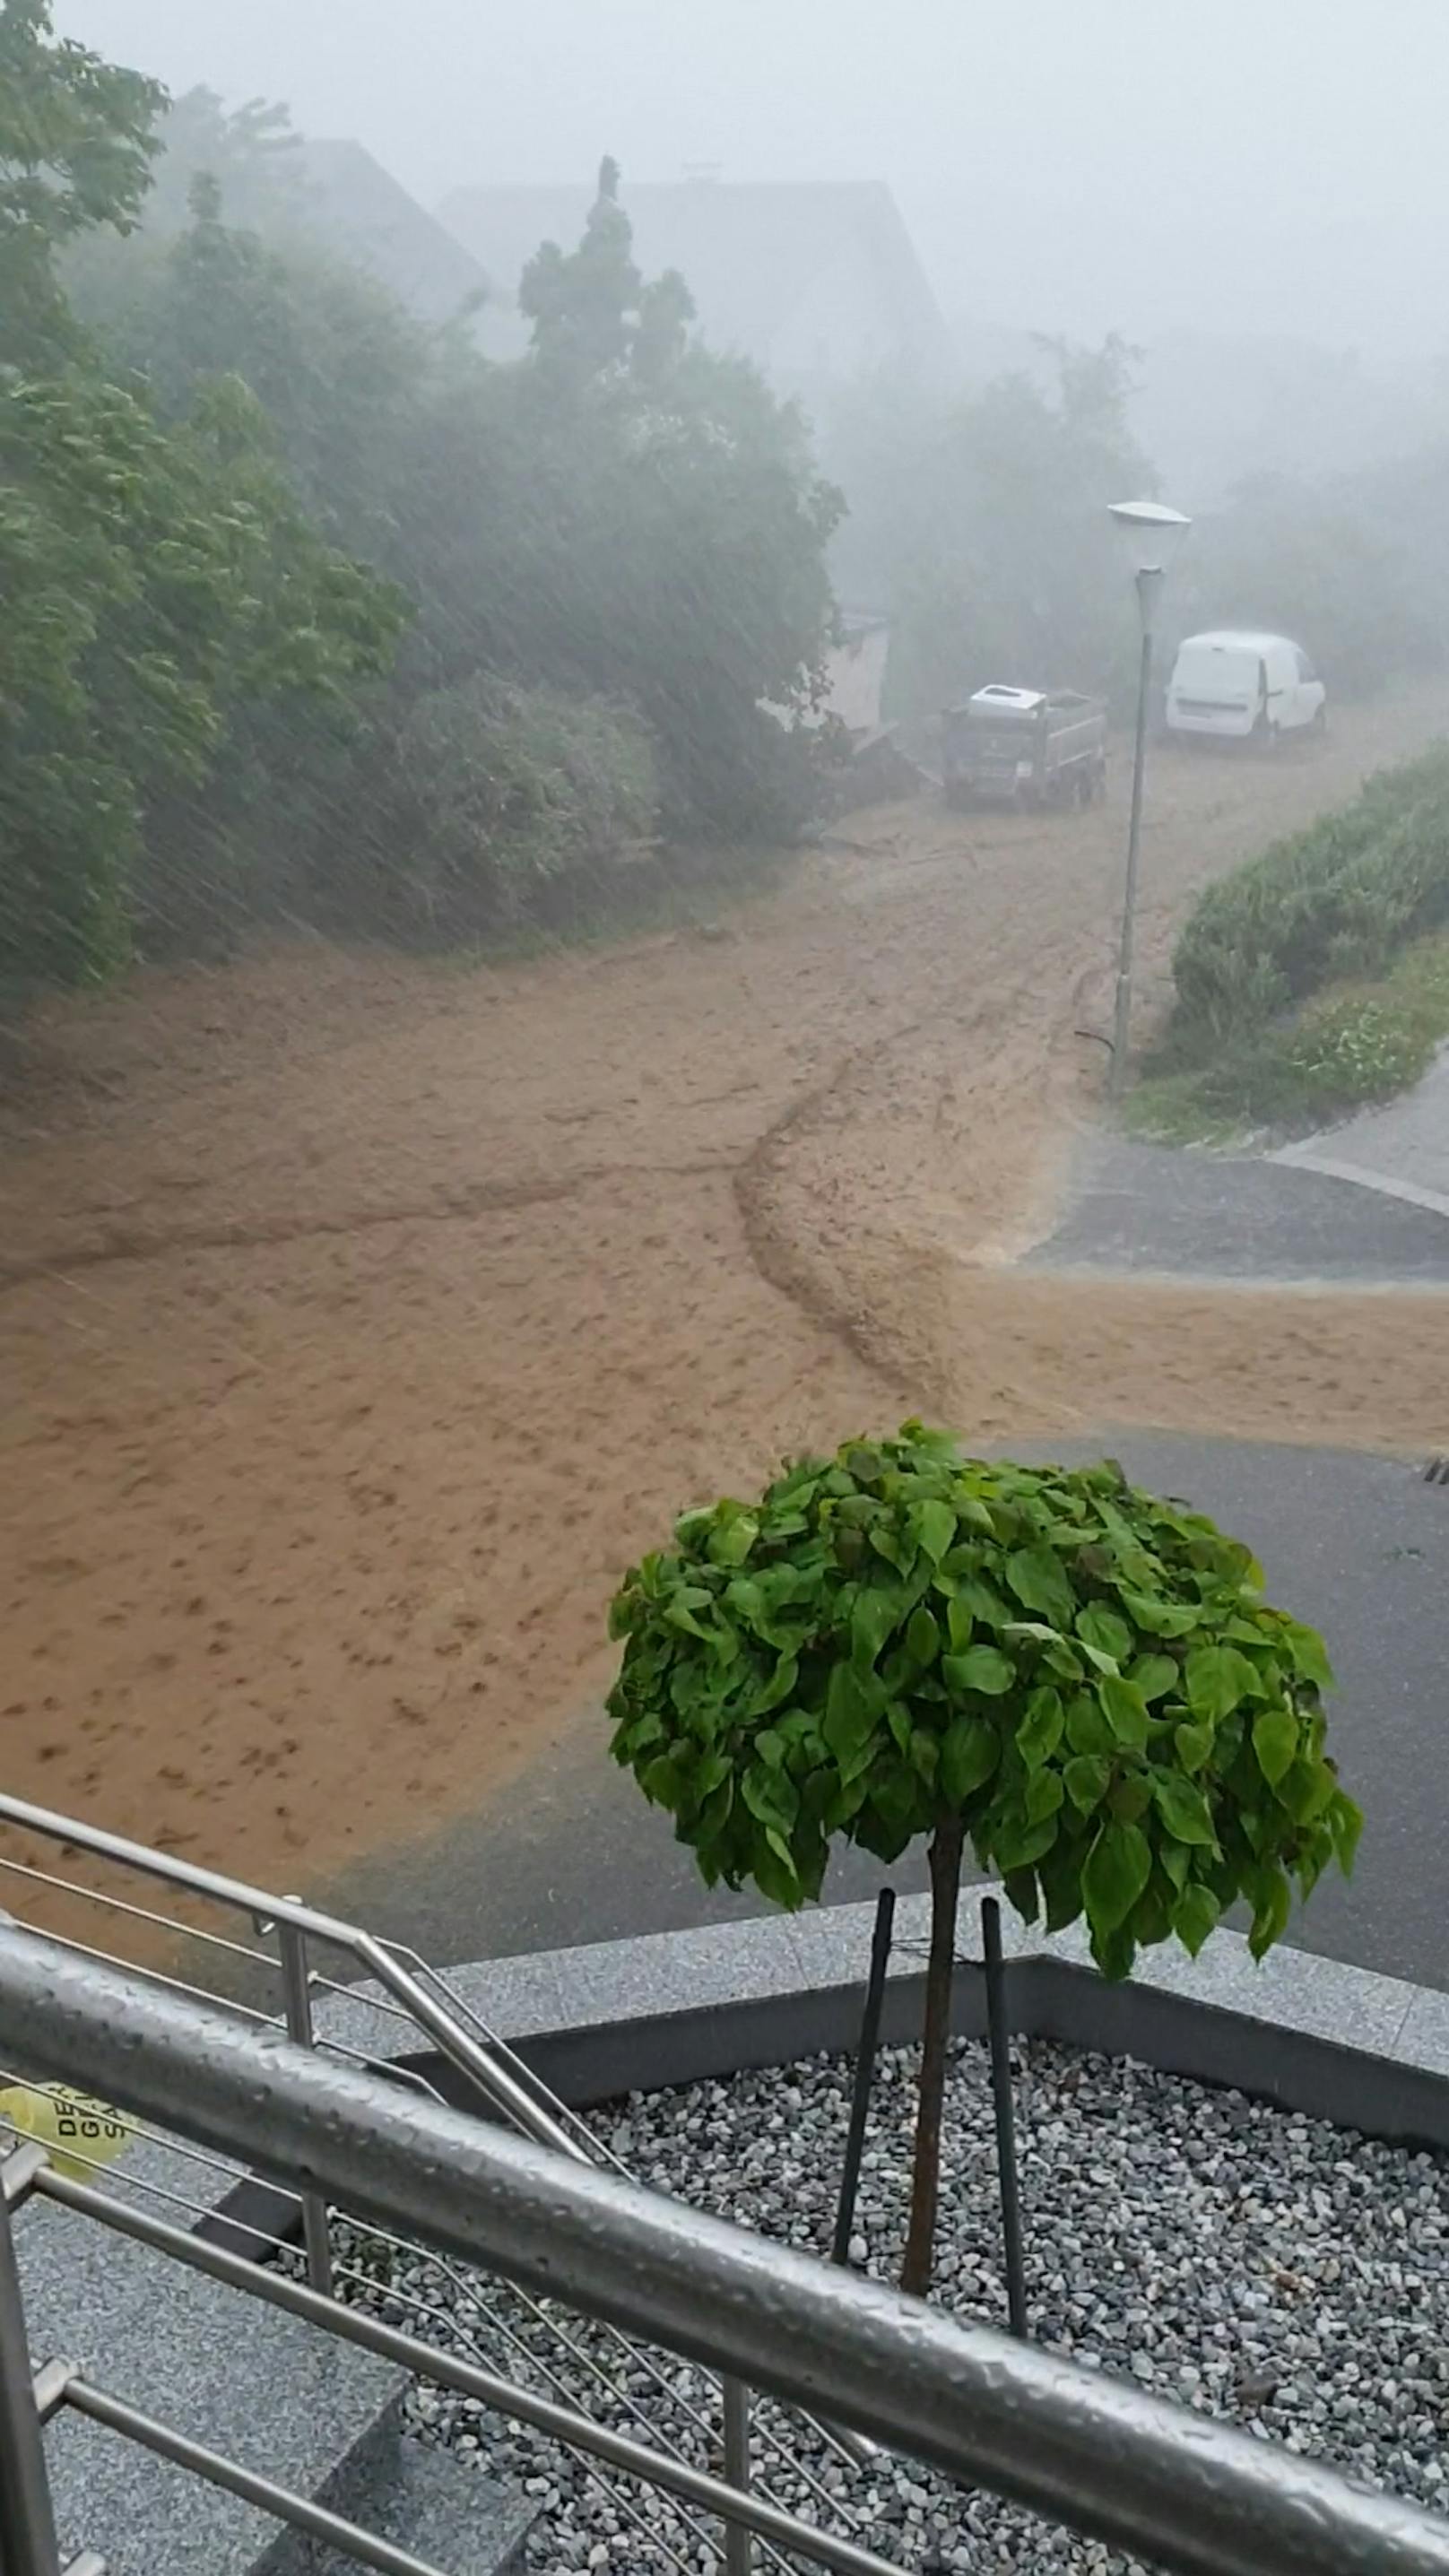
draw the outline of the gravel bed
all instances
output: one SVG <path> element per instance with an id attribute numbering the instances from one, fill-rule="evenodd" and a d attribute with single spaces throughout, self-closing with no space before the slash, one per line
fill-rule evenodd
<path id="1" fill-rule="evenodd" d="M 1440 2157 L 1413 2154 L 1140 2066 L 1032 2041 L 1015 2051 L 1030 2330 L 1041 2343 L 1434 2507 L 1449 2510 L 1449 2171 Z M 642 2182 L 816 2252 L 828 2246 L 849 2106 L 850 2062 L 820 2059 L 628 2100 L 594 2115 L 594 2126 Z M 754 2474 L 781 2503 L 823 2519 L 822 2491 L 839 2501 L 839 2526 L 905 2569 L 1123 2570 L 1134 2563 L 894 2458 L 847 2468 L 798 2420 L 758 2407 Z M 658 2354 L 668 2397 L 586 2320 L 566 2319 L 581 2351 L 607 2369 L 616 2389 L 602 2392 L 503 2285 L 447 2275 L 419 2256 L 391 2254 L 376 2287 L 349 2292 L 417 2327 L 407 2301 L 424 2297 L 438 2312 L 425 2330 L 541 2387 L 545 2359 L 604 2420 L 638 2433 L 631 2397 L 695 2459 L 716 2466 L 717 2391 L 701 2373 Z M 529 2556 L 535 2571 L 704 2569 L 714 2563 L 709 2525 L 686 2528 L 667 2501 L 610 2476 L 607 2493 L 557 2447 L 445 2393 L 419 2388 L 411 2400 L 415 2428 L 527 2487 L 541 2509 Z M 962 2317 L 1004 2323 L 992 2118 L 985 2047 L 965 2042 L 954 2048 L 948 2090 L 936 2297 Z M 872 2278 L 895 2279 L 901 2251 L 913 2105 L 914 2051 L 881 2054 L 851 2259 Z"/>

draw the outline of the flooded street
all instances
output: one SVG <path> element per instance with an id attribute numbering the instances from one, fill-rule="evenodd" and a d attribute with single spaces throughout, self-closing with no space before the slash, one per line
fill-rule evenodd
<path id="1" fill-rule="evenodd" d="M 0 1149 L 7 1779 L 15 1791 L 181 1852 L 291 1884 L 487 1799 L 603 1678 L 608 1593 L 683 1498 L 761 1479 L 781 1452 L 924 1409 L 983 1442 L 1133 1423 L 1400 1447 L 1449 1440 L 1449 1309 L 1436 1298 L 1065 1281 L 1003 1266 L 1047 1223 L 1066 1142 L 1099 1097 L 1108 1006 L 1126 785 L 1119 760 L 1108 806 L 1069 818 L 951 817 L 930 799 L 849 819 L 773 898 L 651 941 L 492 970 L 303 947 L 50 1005 L 35 1019 Z M 1195 887 L 1426 737 L 1439 710 L 1430 696 L 1344 716 L 1323 753 L 1272 764 L 1161 754 L 1152 777 L 1145 873 L 1143 1012 L 1159 997 L 1172 926 Z"/>

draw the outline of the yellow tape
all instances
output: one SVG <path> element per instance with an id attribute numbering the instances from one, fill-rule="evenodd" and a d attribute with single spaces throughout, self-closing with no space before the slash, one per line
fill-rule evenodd
<path id="1" fill-rule="evenodd" d="M 0 2116 L 47 2148 L 57 2171 L 82 2181 L 95 2166 L 113 2163 L 131 2142 L 132 2132 L 107 2105 L 65 2085 L 51 2085 L 39 2088 L 14 2087 L 0 2091 Z"/>

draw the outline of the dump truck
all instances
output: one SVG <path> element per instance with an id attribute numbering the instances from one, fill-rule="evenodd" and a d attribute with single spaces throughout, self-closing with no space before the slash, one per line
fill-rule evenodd
<path id="1" fill-rule="evenodd" d="M 969 700 L 945 711 L 942 721 L 943 774 L 947 802 L 960 808 L 981 801 L 1005 801 L 1021 807 L 1046 807 L 1088 802 L 1106 793 L 1106 711 L 1103 703 L 1073 690 L 1042 690 L 993 684 L 980 688 Z"/>

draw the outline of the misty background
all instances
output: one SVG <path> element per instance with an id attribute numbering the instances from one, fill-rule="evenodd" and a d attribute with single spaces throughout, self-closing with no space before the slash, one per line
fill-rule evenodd
<path id="1" fill-rule="evenodd" d="M 0 463 L 14 496 L 9 631 L 0 646 L 19 714 L 0 937 L 0 981 L 91 981 L 134 958 L 223 949 L 260 923 L 439 942 L 508 930 L 565 935 L 762 853 L 770 865 L 814 822 L 873 792 L 935 774 L 941 711 L 989 680 L 1084 689 L 1129 712 L 1138 631 L 1106 504 L 1153 492 L 1194 515 L 1161 646 L 1212 625 L 1268 627 L 1300 641 L 1338 704 L 1449 662 L 1449 344 L 1430 284 L 1449 209 L 1437 103 L 1449 88 L 1449 13 L 1434 0 L 1355 6 L 1329 37 L 1313 0 L 1163 11 L 1135 0 L 1042 0 L 1028 13 L 950 0 L 631 0 L 475 9 L 470 0 L 14 1 L 0 23 L 0 361 L 11 367 Z M 97 498 L 124 465 L 129 516 L 106 516 Z"/>
<path id="2" fill-rule="evenodd" d="M 1143 0 L 1038 0 L 1029 11 L 964 0 L 652 0 L 540 0 L 515 8 L 452 0 L 246 0 L 61 0 L 56 27 L 158 76 L 176 93 L 203 82 L 229 100 L 284 99 L 304 134 L 360 140 L 430 210 L 457 188 L 589 181 L 606 149 L 636 185 L 714 168 L 725 182 L 884 180 L 898 203 L 965 371 L 980 376 L 1020 360 L 1030 330 L 1094 342 L 1112 330 L 1147 348 L 1133 426 L 1187 508 L 1205 506 L 1236 475 L 1303 464 L 1326 471 L 1403 447 L 1444 408 L 1443 327 L 1431 284 L 1449 232 L 1449 157 L 1443 152 L 1442 101 L 1449 92 L 1449 12 L 1436 0 L 1348 0 L 1329 20 L 1319 0 L 1216 0 L 1210 11 Z"/>

